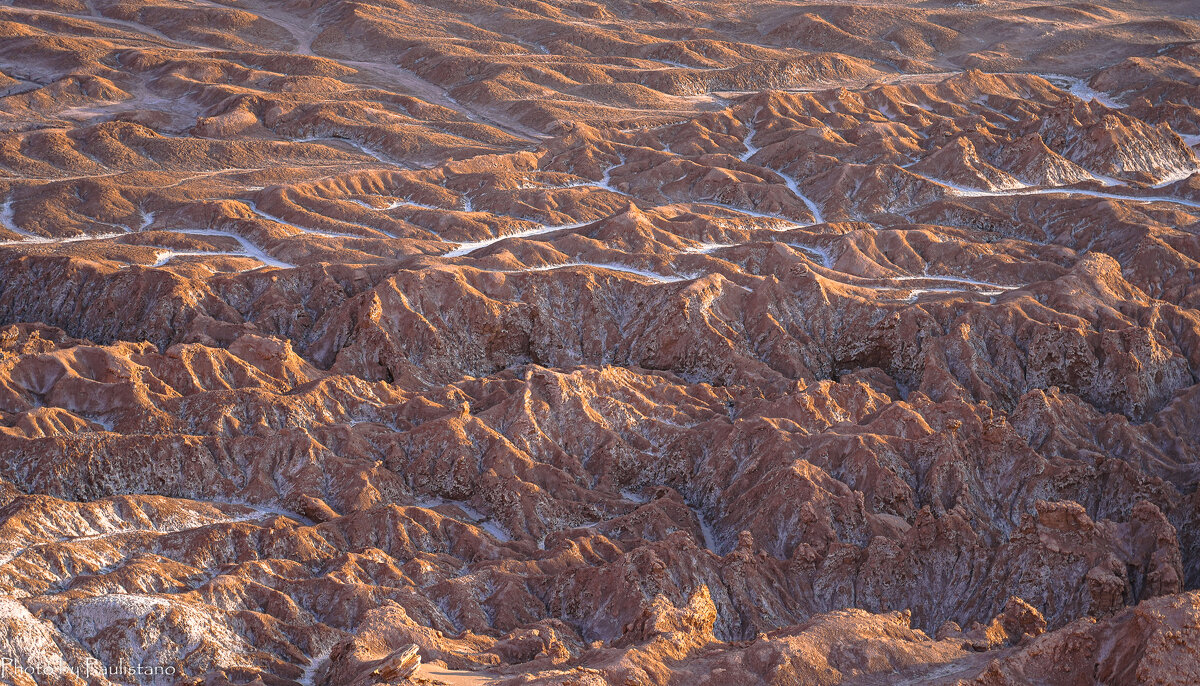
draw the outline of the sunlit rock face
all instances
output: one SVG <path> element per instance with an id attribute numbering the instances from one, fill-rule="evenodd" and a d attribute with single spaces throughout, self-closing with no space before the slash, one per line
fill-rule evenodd
<path id="1" fill-rule="evenodd" d="M 1200 108 L 1200 21 L 1186 3 L 1143 1 L 1061 5 L 1014 2 L 272 2 L 265 0 L 18 0 L 0 8 L 0 684 L 36 684 L 713 686 L 875 684 L 1200 684 Z"/>

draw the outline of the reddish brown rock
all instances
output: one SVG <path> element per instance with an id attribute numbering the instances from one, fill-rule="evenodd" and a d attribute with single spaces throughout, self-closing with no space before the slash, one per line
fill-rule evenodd
<path id="1" fill-rule="evenodd" d="M 56 675 L 0 674 L 13 684 L 81 684 L 69 669 L 93 661 L 173 670 L 153 683 L 314 685 L 445 682 L 574 685 L 1192 683 L 1196 678 L 1195 590 L 1200 581 L 1200 240 L 1199 23 L 1176 3 L 831 3 L 413 2 L 240 3 L 48 0 L 0 6 L 0 659 L 57 669 Z"/>

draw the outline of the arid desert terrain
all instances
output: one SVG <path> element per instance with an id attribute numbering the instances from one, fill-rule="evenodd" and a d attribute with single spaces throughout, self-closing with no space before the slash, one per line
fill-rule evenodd
<path id="1" fill-rule="evenodd" d="M 500 686 L 1200 685 L 1200 0 L 1005 1 L 445 0 L 5 0 L 0 6 L 0 685 Z"/>

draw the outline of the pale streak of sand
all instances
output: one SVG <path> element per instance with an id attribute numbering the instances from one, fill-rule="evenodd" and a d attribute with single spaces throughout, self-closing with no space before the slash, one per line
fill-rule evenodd
<path id="1" fill-rule="evenodd" d="M 484 686 L 499 682 L 499 677 L 485 675 L 475 672 L 460 670 L 452 670 L 437 663 L 432 664 L 421 662 L 414 677 L 428 679 L 435 684 L 439 682 L 451 686 Z"/>

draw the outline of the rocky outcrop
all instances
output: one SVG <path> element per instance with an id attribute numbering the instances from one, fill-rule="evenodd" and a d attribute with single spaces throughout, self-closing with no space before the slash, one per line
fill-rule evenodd
<path id="1" fill-rule="evenodd" d="M 998 3 L 838 4 L 547 2 L 170 3 L 53 1 L 0 6 L 0 682 L 74 684 L 86 664 L 159 668 L 149 679 L 110 673 L 95 683 L 329 685 L 483 683 L 568 685 L 1193 683 L 1195 587 L 1200 583 L 1200 288 L 1197 21 L 1165 3 L 1128 2 L 1017 8 Z"/>

